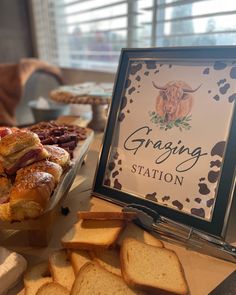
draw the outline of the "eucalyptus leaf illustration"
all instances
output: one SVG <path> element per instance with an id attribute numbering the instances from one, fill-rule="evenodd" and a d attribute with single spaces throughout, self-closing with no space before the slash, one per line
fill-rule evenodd
<path id="1" fill-rule="evenodd" d="M 164 117 L 163 117 L 159 115 L 155 112 L 153 111 L 149 111 L 150 121 L 155 125 L 161 130 L 165 130 L 165 131 L 169 130 L 173 128 L 178 128 L 181 132 L 184 130 L 190 130 L 191 128 L 190 121 L 191 123 L 192 117 L 191 115 L 185 116 L 182 118 L 178 118 L 175 120 L 170 121 L 166 122 Z"/>

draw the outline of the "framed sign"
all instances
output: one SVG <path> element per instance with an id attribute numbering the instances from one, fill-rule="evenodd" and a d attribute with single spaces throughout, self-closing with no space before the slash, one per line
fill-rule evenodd
<path id="1" fill-rule="evenodd" d="M 216 236 L 223 237 L 225 233 L 229 212 L 234 193 L 236 152 L 236 119 L 235 110 L 236 88 L 236 47 L 202 47 L 188 48 L 179 48 L 124 49 L 121 55 L 117 78 L 114 90 L 111 108 L 95 182 L 94 193 L 109 199 L 126 204 L 131 203 L 138 203 L 154 209 L 161 215 Z"/>

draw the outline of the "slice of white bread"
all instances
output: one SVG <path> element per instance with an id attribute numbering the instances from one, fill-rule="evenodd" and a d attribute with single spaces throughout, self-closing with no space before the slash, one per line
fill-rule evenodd
<path id="1" fill-rule="evenodd" d="M 70 295 L 109 295 L 113 294 L 118 295 L 122 295 L 145 294 L 141 291 L 134 290 L 129 288 L 121 278 L 109 272 L 95 263 L 86 263 L 81 269 L 76 279 L 74 284 Z"/>
<path id="2" fill-rule="evenodd" d="M 49 267 L 52 275 L 53 281 L 58 283 L 66 288 L 70 291 L 74 282 L 75 278 L 74 271 L 66 250 L 58 250 L 50 254 L 49 259 Z"/>
<path id="3" fill-rule="evenodd" d="M 112 246 L 116 241 L 121 230 L 122 230 L 124 223 L 122 220 L 80 220 L 65 234 L 61 241 L 63 246 L 70 249 L 78 249 L 91 250 L 95 248 L 108 248 Z"/>
<path id="4" fill-rule="evenodd" d="M 139 288 L 159 294 L 179 294 L 183 295 L 188 293 L 188 288 L 183 269 L 177 256 L 173 251 L 164 248 L 154 247 L 130 238 L 126 238 L 122 244 L 120 254 L 122 275 L 128 285 Z"/>
<path id="5" fill-rule="evenodd" d="M 94 261 L 95 261 L 101 266 L 110 272 L 116 275 L 121 276 L 120 259 L 118 250 L 114 249 L 107 249 L 103 250 L 95 250 L 91 252 L 91 258 L 92 256 Z"/>
<path id="6" fill-rule="evenodd" d="M 147 244 L 159 247 L 164 247 L 163 243 L 152 235 L 133 223 L 131 222 L 126 225 L 126 226 L 123 230 L 118 238 L 117 243 L 120 247 L 125 238 L 130 237 L 128 238 L 133 238 L 141 242 L 143 242 Z"/>
<path id="7" fill-rule="evenodd" d="M 99 212 L 83 211 L 79 211 L 77 214 L 80 220 L 81 219 L 85 220 L 89 219 L 102 220 L 115 219 L 126 220 L 128 221 L 137 218 L 137 213 L 135 212 Z"/>
<path id="8" fill-rule="evenodd" d="M 21 255 L 15 252 L 11 251 L 4 247 L 0 247 L 0 294 L 2 295 L 8 293 L 6 292 L 18 283 L 18 282 L 22 280 L 22 275 L 25 271 L 27 267 L 27 262 L 25 258 Z"/>
<path id="9" fill-rule="evenodd" d="M 70 258 L 71 262 L 75 275 L 77 275 L 80 270 L 82 266 L 88 262 L 91 262 L 91 258 L 89 254 L 86 250 L 70 250 L 69 253 Z"/>
<path id="10" fill-rule="evenodd" d="M 70 295 L 70 292 L 64 287 L 57 283 L 53 282 L 51 283 L 47 283 L 41 286 L 37 292 L 36 295 Z"/>
<path id="11" fill-rule="evenodd" d="M 25 295 L 35 295 L 40 287 L 46 283 L 52 282 L 52 278 L 49 269 L 48 264 L 49 263 L 45 261 L 34 266 L 29 268 L 26 272 L 24 276 Z"/>

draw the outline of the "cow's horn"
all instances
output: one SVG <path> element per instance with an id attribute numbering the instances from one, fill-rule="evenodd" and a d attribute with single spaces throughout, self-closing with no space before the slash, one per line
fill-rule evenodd
<path id="1" fill-rule="evenodd" d="M 158 89 L 162 90 L 166 90 L 168 88 L 164 87 L 160 87 L 158 86 L 153 82 L 152 82 L 153 86 Z"/>
<path id="2" fill-rule="evenodd" d="M 193 93 L 197 91 L 202 85 L 203 84 L 199 85 L 196 89 L 193 90 L 189 89 L 183 89 L 183 92 L 188 93 Z"/>

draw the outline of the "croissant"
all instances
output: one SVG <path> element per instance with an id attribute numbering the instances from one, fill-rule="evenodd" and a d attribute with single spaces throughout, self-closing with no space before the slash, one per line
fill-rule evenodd
<path id="1" fill-rule="evenodd" d="M 50 161 L 46 160 L 45 160 L 43 161 L 36 162 L 30 165 L 20 169 L 17 172 L 15 180 L 17 182 L 22 178 L 34 172 L 46 172 L 54 176 L 55 184 L 58 184 L 59 181 L 63 171 L 60 165 Z"/>
<path id="2" fill-rule="evenodd" d="M 47 152 L 44 148 L 40 141 L 38 136 L 32 132 L 28 131 L 20 130 L 5 136 L 0 140 L 0 154 L 2 165 L 6 174 L 10 175 L 14 175 L 18 169 L 40 160 L 47 158 L 49 156 Z"/>
<path id="3" fill-rule="evenodd" d="M 55 185 L 54 177 L 50 174 L 45 172 L 33 172 L 32 174 L 28 174 L 21 178 L 14 184 L 9 197 L 10 201 L 9 202 L 11 214 L 11 219 L 20 221 L 31 218 L 35 218 L 41 215 L 45 210 Z"/>

